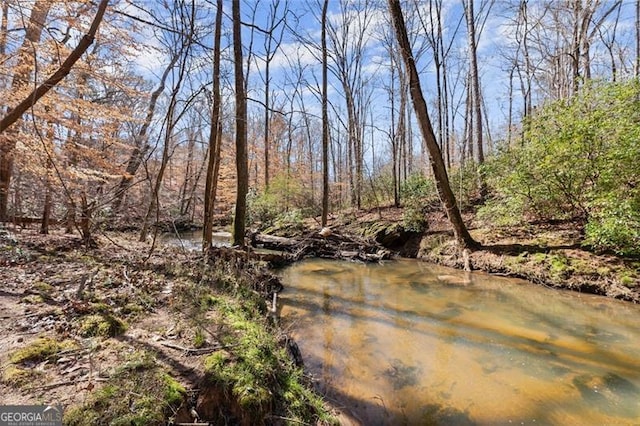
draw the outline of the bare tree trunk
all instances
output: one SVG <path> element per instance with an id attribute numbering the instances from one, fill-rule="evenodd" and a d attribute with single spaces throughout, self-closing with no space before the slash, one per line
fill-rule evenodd
<path id="1" fill-rule="evenodd" d="M 76 216 L 76 205 L 72 197 L 68 195 L 67 200 L 67 209 L 65 217 L 65 234 L 72 234 L 75 226 Z"/>
<path id="2" fill-rule="evenodd" d="M 204 223 L 203 230 L 203 251 L 207 251 L 211 247 L 213 226 L 214 206 L 217 189 L 218 177 L 220 165 L 221 145 L 222 141 L 221 137 L 220 114 L 221 97 L 220 90 L 220 73 L 221 29 L 223 5 L 222 0 L 217 0 L 214 40 L 213 75 L 213 101 L 211 117 L 211 125 L 209 137 L 209 157 L 205 189 Z"/>
<path id="3" fill-rule="evenodd" d="M 324 0 L 322 11 L 322 63 L 322 153 L 322 173 L 323 179 L 322 202 L 322 209 L 321 224 L 323 227 L 327 225 L 328 212 L 329 208 L 329 176 L 328 153 L 329 139 L 328 104 L 327 89 L 328 83 L 328 66 L 327 55 L 326 32 L 326 27 L 328 3 L 329 0 Z"/>
<path id="4" fill-rule="evenodd" d="M 396 121 L 396 116 L 395 112 L 396 108 L 396 92 L 395 88 L 396 82 L 396 70 L 400 76 L 403 71 L 402 67 L 396 57 L 395 46 L 391 41 L 388 47 L 388 51 L 390 58 L 390 84 L 388 94 L 390 105 L 390 120 L 389 137 L 391 146 L 392 168 L 392 177 L 393 197 L 394 207 L 400 207 L 399 181 L 397 173 L 398 167 L 397 149 L 398 139 Z"/>
<path id="5" fill-rule="evenodd" d="M 160 191 L 170 156 L 170 146 L 177 120 L 175 116 L 179 93 L 185 76 L 187 72 L 187 63 L 189 54 L 193 40 L 194 22 L 195 16 L 194 7 L 194 3 L 191 4 L 191 14 L 188 19 L 184 14 L 184 11 L 180 10 L 181 25 L 189 26 L 189 30 L 182 28 L 182 43 L 173 54 L 181 58 L 178 75 L 174 82 L 165 119 L 165 131 L 163 141 L 163 151 L 160 165 L 152 191 L 151 198 L 143 223 L 139 239 L 142 243 L 146 240 L 150 225 L 151 217 L 155 212 L 157 218 L 159 214 L 160 200 L 159 201 Z"/>
<path id="6" fill-rule="evenodd" d="M 2 0 L 2 18 L 0 24 L 0 56 L 4 56 L 6 52 L 6 46 L 8 27 L 8 17 L 9 5 L 7 0 Z"/>
<path id="7" fill-rule="evenodd" d="M 159 195 L 169 158 L 170 150 L 170 145 L 173 135 L 172 133 L 175 125 L 174 120 L 174 115 L 177 98 L 177 90 L 174 89 L 167 114 L 166 119 L 166 127 L 163 145 L 163 150 L 160 167 L 156 179 L 151 195 L 151 199 L 145 216 L 140 234 L 139 241 L 144 242 L 146 239 L 148 234 L 151 218 L 154 212 L 156 212 L 159 206 Z"/>
<path id="8" fill-rule="evenodd" d="M 477 60 L 477 49 L 475 23 L 474 4 L 474 0 L 466 0 L 465 14 L 467 26 L 467 30 L 469 53 L 470 92 L 472 100 L 473 128 L 472 134 L 477 150 L 477 159 L 479 164 L 484 163 L 483 131 L 482 108 Z"/>
<path id="9" fill-rule="evenodd" d="M 400 4 L 400 0 L 388 0 L 390 13 L 392 17 L 399 45 L 405 64 L 409 80 L 409 87 L 417 118 L 430 155 L 430 160 L 436 182 L 437 189 L 453 228 L 456 240 L 461 248 L 474 248 L 480 246 L 469 233 L 463 221 L 450 185 L 445 165 L 432 128 L 428 113 L 426 102 L 423 96 L 419 77 L 408 38 Z"/>
<path id="10" fill-rule="evenodd" d="M 44 202 L 42 219 L 41 223 L 40 234 L 47 235 L 49 232 L 49 228 L 51 208 L 51 191 L 52 191 L 50 182 L 49 173 L 50 166 L 48 164 L 47 169 L 47 175 L 45 178 L 45 197 Z M 47 160 L 47 163 L 50 163 L 50 160 Z"/>
<path id="11" fill-rule="evenodd" d="M 245 87 L 243 69 L 243 56 L 241 36 L 241 25 L 240 0 L 233 0 L 232 5 L 233 31 L 235 88 L 236 132 L 235 138 L 236 148 L 237 192 L 234 220 L 233 237 L 233 245 L 244 247 L 244 242 L 246 214 L 246 196 L 248 192 L 248 170 L 247 147 L 247 115 Z"/>
<path id="12" fill-rule="evenodd" d="M 87 200 L 86 193 L 83 191 L 81 194 L 81 209 L 80 222 L 79 226 L 81 234 L 83 244 L 89 245 L 93 242 L 92 238 L 91 227 L 91 222 L 93 214 L 95 207 L 95 200 L 89 203 Z"/>
<path id="13" fill-rule="evenodd" d="M 269 188 L 270 174 L 269 170 L 270 164 L 270 111 L 271 107 L 270 102 L 270 85 L 271 81 L 270 68 L 271 63 L 282 42 L 284 24 L 284 19 L 286 15 L 286 9 L 282 18 L 276 21 L 280 4 L 280 0 L 275 0 L 270 3 L 269 24 L 269 29 L 267 30 L 265 46 L 265 76 L 263 81 L 265 89 L 264 136 L 264 171 L 265 189 Z M 274 39 L 273 35 L 277 28 L 283 25 L 275 45 L 273 46 Z"/>
<path id="14" fill-rule="evenodd" d="M 53 166 L 52 159 L 48 153 L 45 162 L 45 197 L 43 209 L 40 233 L 46 236 L 49 232 L 49 227 L 51 212 L 52 197 L 51 196 L 52 191 L 51 178 L 51 174 Z M 51 145 L 46 149 L 53 154 L 54 136 L 54 127 L 53 123 L 48 123 L 47 138 L 46 144 Z"/>
<path id="15" fill-rule="evenodd" d="M 573 11 L 574 15 L 573 30 L 573 42 L 571 56 L 571 65 L 573 77 L 572 83 L 572 94 L 576 94 L 578 91 L 580 83 L 580 68 L 581 46 L 581 40 L 580 35 L 581 33 L 579 23 L 582 6 L 582 0 L 573 0 Z"/>
<path id="16" fill-rule="evenodd" d="M 195 137 L 195 133 L 193 128 L 187 130 L 187 158 L 184 175 L 184 180 L 181 186 L 179 194 L 180 216 L 187 216 L 191 201 L 190 198 L 192 180 L 196 181 L 197 172 L 193 172 L 196 167 L 194 164 Z"/>

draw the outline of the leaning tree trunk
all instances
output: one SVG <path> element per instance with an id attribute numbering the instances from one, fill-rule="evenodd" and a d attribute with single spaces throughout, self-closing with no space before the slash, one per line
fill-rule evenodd
<path id="1" fill-rule="evenodd" d="M 450 186 L 448 177 L 440 149 L 437 143 L 429 117 L 426 103 L 422 93 L 419 77 L 411 49 L 399 0 L 388 0 L 390 12 L 392 17 L 401 53 L 405 63 L 409 79 L 409 87 L 417 119 L 430 156 L 430 161 L 436 182 L 437 189 L 453 228 L 456 240 L 461 248 L 474 248 L 480 246 L 469 233 L 463 221 L 453 193 Z"/>
<path id="2" fill-rule="evenodd" d="M 145 120 L 135 139 L 135 146 L 131 154 L 126 167 L 125 172 L 118 185 L 112 207 L 113 214 L 118 214 L 120 210 L 126 192 L 131 184 L 133 178 L 151 147 L 147 141 L 147 133 L 153 118 L 159 96 L 163 93 L 169 73 L 174 67 L 180 55 L 176 52 L 162 74 L 159 85 L 151 95 Z"/>

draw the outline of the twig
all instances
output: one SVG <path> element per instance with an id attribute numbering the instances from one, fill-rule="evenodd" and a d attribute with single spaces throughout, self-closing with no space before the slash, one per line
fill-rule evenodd
<path id="1" fill-rule="evenodd" d="M 271 415 L 267 417 L 269 417 L 275 419 L 284 420 L 289 422 L 293 422 L 299 424 L 305 425 L 309 425 L 310 426 L 310 424 L 296 419 L 280 416 L 275 415 Z"/>
<path id="2" fill-rule="evenodd" d="M 25 390 L 29 391 L 36 390 L 44 390 L 60 386 L 64 386 L 80 382 L 93 381 L 107 381 L 109 378 L 95 377 L 88 377 L 88 378 L 68 380 L 69 381 L 62 381 L 48 384 L 44 385 L 25 388 Z"/>
<path id="3" fill-rule="evenodd" d="M 209 422 L 199 422 L 197 423 L 173 423 L 177 426 L 208 426 L 212 424 Z"/>
<path id="4" fill-rule="evenodd" d="M 231 347 L 233 345 L 226 345 L 228 346 L 220 345 L 203 348 L 186 348 L 179 345 L 174 344 L 167 342 L 160 342 L 161 345 L 167 347 L 185 352 L 185 355 L 189 356 L 192 355 L 200 355 L 209 353 L 217 351 L 223 349 Z"/>
<path id="5" fill-rule="evenodd" d="M 186 253 L 187 251 L 185 247 L 182 239 L 179 233 L 175 224 L 175 220 L 172 218 L 171 220 L 172 226 L 177 237 L 180 243 L 183 253 Z"/>

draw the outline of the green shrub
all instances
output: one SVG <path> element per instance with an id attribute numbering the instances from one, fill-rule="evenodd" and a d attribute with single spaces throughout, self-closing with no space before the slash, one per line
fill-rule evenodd
<path id="1" fill-rule="evenodd" d="M 484 174 L 484 166 L 480 167 L 473 161 L 468 161 L 461 167 L 452 168 L 449 174 L 450 185 L 460 209 L 464 209 L 472 205 L 473 201 L 479 197 L 480 193 L 480 181 Z"/>
<path id="2" fill-rule="evenodd" d="M 434 181 L 420 173 L 417 173 L 410 176 L 401 186 L 401 198 L 404 207 L 403 220 L 403 226 L 405 230 L 419 232 L 425 231 L 428 226 L 426 219 L 426 211 L 429 206 L 438 202 L 437 193 Z"/>
<path id="3" fill-rule="evenodd" d="M 503 148 L 486 166 L 487 181 L 494 192 L 495 199 L 489 208 L 496 214 L 543 219 L 577 219 L 585 224 L 586 244 L 602 250 L 613 250 L 622 254 L 640 254 L 640 175 L 637 171 L 637 162 L 640 156 L 640 83 L 631 81 L 618 83 L 593 82 L 585 86 L 580 93 L 569 100 L 560 100 L 541 107 L 526 122 L 523 143 Z"/>
<path id="4" fill-rule="evenodd" d="M 299 223 L 302 217 L 312 215 L 315 211 L 314 202 L 309 191 L 303 187 L 299 180 L 283 175 L 278 175 L 271 181 L 268 190 L 261 192 L 255 191 L 251 191 L 247 197 L 248 207 L 247 221 L 251 224 L 261 224 L 262 229 L 277 225 L 280 226 Z"/>

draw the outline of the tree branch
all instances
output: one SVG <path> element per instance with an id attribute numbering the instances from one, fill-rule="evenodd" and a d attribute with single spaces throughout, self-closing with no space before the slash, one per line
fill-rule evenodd
<path id="1" fill-rule="evenodd" d="M 79 43 L 62 64 L 58 70 L 39 86 L 21 102 L 14 108 L 10 110 L 0 122 L 0 134 L 13 124 L 30 108 L 52 88 L 55 86 L 68 75 L 74 65 L 94 41 L 95 35 L 105 13 L 109 0 L 101 0 L 95 17 L 87 34 L 84 35 Z"/>

